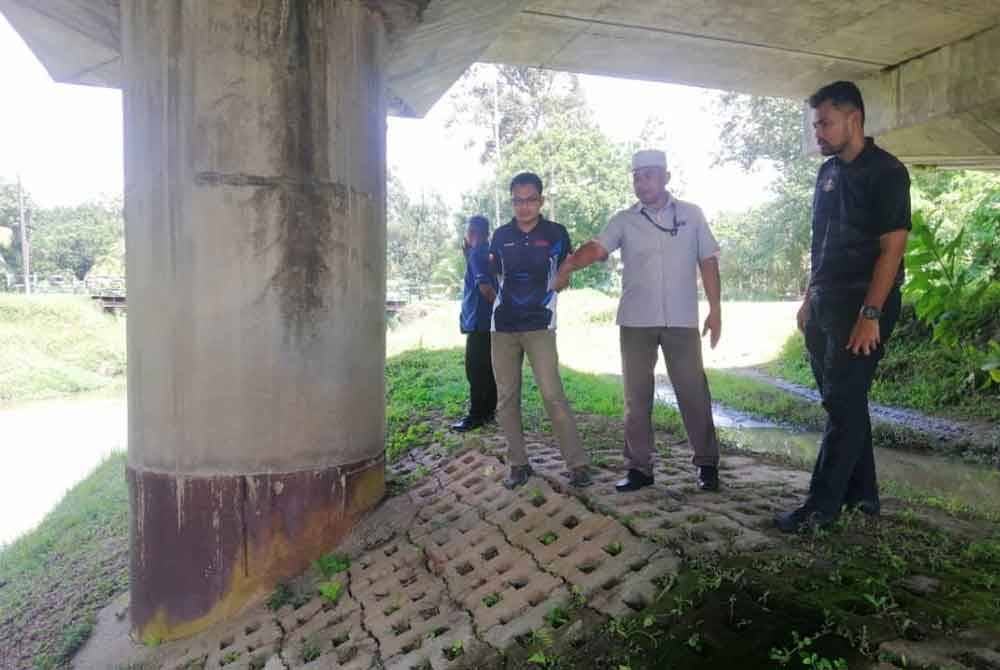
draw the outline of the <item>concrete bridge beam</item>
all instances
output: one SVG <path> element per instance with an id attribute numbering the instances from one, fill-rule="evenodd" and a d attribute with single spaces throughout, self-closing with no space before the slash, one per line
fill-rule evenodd
<path id="1" fill-rule="evenodd" d="M 130 303 L 128 337 L 129 480 L 131 503 L 131 609 L 134 631 L 140 638 L 163 640 L 189 635 L 229 617 L 328 550 L 384 493 L 385 99 L 383 79 L 384 17 L 363 0 L 214 0 L 210 2 L 131 0 L 121 3 L 122 84 L 124 92 L 127 252 Z"/>
<path id="2" fill-rule="evenodd" d="M 866 131 L 880 137 L 880 143 L 907 163 L 951 167 L 1000 168 L 1000 26 L 996 26 L 859 81 L 866 105 Z M 811 110 L 806 108 L 803 144 L 808 151 L 815 151 L 815 142 L 811 127 Z"/>

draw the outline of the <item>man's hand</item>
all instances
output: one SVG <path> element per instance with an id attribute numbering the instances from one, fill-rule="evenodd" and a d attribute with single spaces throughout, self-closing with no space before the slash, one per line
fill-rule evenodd
<path id="1" fill-rule="evenodd" d="M 863 354 L 866 356 L 877 350 L 880 342 L 880 332 L 879 321 L 874 319 L 867 319 L 859 315 L 850 335 L 846 348 L 856 355 Z"/>
<path id="2" fill-rule="evenodd" d="M 705 320 L 702 334 L 703 338 L 707 333 L 711 332 L 710 341 L 710 345 L 713 350 L 716 346 L 721 336 L 721 313 L 716 310 L 711 310 Z"/>
<path id="3" fill-rule="evenodd" d="M 570 262 L 564 262 L 559 269 L 553 285 L 553 289 L 558 292 L 563 290 L 569 286 L 573 269 L 572 268 Z"/>
<path id="4" fill-rule="evenodd" d="M 810 308 L 809 299 L 807 296 L 797 312 L 797 325 L 799 330 L 804 333 L 810 317 Z"/>

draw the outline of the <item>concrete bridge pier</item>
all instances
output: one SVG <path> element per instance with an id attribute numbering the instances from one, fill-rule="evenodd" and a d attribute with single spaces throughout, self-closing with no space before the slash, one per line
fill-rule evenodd
<path id="1" fill-rule="evenodd" d="M 125 133 L 125 198 L 129 294 L 128 365 L 129 438 L 128 475 L 131 503 L 131 610 L 134 633 L 145 641 L 185 637 L 229 617 L 328 550 L 384 493 L 385 99 L 382 66 L 385 38 L 385 18 L 363 0 L 132 0 L 120 3 Z"/>

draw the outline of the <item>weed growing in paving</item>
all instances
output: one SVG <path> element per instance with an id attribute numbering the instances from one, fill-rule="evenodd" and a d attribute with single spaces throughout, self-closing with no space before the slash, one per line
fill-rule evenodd
<path id="1" fill-rule="evenodd" d="M 464 643 L 460 640 L 455 640 L 451 646 L 443 652 L 448 660 L 454 660 L 464 654 Z"/>
<path id="2" fill-rule="evenodd" d="M 344 589 L 343 584 L 339 581 L 326 581 L 318 584 L 317 587 L 318 592 L 331 604 L 336 604 L 342 596 Z"/>
<path id="3" fill-rule="evenodd" d="M 344 572 L 350 568 L 350 559 L 345 555 L 337 553 L 332 553 L 323 556 L 316 560 L 313 564 L 316 570 L 328 579 L 339 573 Z"/>
<path id="4" fill-rule="evenodd" d="M 501 593 L 494 592 L 488 595 L 482 599 L 483 604 L 488 608 L 492 608 L 501 602 L 503 598 Z"/>

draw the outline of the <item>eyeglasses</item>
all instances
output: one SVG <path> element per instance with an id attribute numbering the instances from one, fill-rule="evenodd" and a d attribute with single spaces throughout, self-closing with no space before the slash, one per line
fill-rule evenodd
<path id="1" fill-rule="evenodd" d="M 533 196 L 528 198 L 520 198 L 514 197 L 511 201 L 514 207 L 524 205 L 534 205 L 540 202 L 540 196 Z"/>

